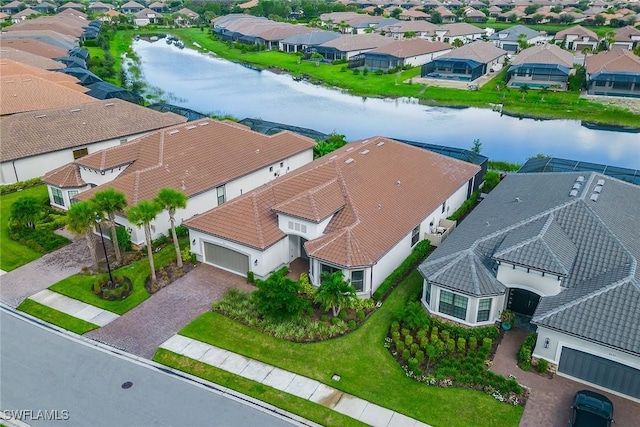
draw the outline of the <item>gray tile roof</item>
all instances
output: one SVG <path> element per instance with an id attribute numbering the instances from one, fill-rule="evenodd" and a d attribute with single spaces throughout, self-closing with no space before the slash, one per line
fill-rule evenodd
<path id="1" fill-rule="evenodd" d="M 593 172 L 526 174 L 509 175 L 458 227 L 449 237 L 419 268 L 424 277 L 449 289 L 476 296 L 492 295 L 495 289 L 507 289 L 494 278 L 495 258 L 514 262 L 566 276 L 561 291 L 558 295 L 542 297 L 532 320 L 536 324 L 594 341 L 605 345 L 640 354 L 640 272 L 637 267 L 640 251 L 640 187 Z M 575 196 L 569 195 L 578 179 L 582 181 Z M 496 281 L 486 280 L 486 275 Z"/>
<path id="2" fill-rule="evenodd" d="M 512 27 L 504 29 L 491 35 L 488 40 L 513 41 L 519 41 L 519 37 L 522 33 L 526 36 L 526 40 L 528 40 L 541 35 L 541 33 L 522 25 L 517 25 Z"/>

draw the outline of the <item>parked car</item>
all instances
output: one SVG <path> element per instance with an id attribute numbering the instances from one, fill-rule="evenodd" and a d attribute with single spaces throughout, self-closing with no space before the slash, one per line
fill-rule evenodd
<path id="1" fill-rule="evenodd" d="M 610 427 L 613 422 L 613 404 L 607 397 L 595 392 L 587 390 L 582 390 L 577 392 L 574 398 L 574 402 L 571 408 L 572 410 L 570 422 L 570 427 Z"/>

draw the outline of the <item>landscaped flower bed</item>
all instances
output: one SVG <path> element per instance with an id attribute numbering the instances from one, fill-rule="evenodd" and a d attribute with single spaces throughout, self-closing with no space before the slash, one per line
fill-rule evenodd
<path id="1" fill-rule="evenodd" d="M 513 377 L 508 379 L 489 370 L 491 359 L 495 351 L 495 341 L 501 333 L 497 327 L 465 328 L 429 316 L 416 300 L 408 303 L 399 315 L 399 320 L 393 322 L 388 335 L 385 339 L 384 345 L 403 368 L 407 376 L 427 385 L 445 387 L 455 386 L 475 389 L 486 393 L 501 401 L 515 405 L 524 403 L 525 399 L 522 388 Z"/>

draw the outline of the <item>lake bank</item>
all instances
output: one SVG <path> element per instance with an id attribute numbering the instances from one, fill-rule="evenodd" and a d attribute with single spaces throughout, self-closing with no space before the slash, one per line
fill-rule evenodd
<path id="1" fill-rule="evenodd" d="M 542 93 L 532 90 L 524 94 L 517 90 L 496 90 L 497 82 L 503 79 L 506 69 L 478 91 L 469 91 L 416 84 L 412 79 L 418 77 L 421 69 L 415 68 L 404 71 L 398 75 L 363 73 L 356 75 L 350 70 L 345 70 L 343 65 L 320 64 L 318 67 L 314 62 L 302 61 L 296 55 L 273 51 L 247 52 L 229 47 L 226 43 L 214 40 L 211 34 L 196 28 L 181 29 L 133 30 L 118 32 L 112 45 L 113 56 L 118 56 L 130 49 L 131 40 L 135 34 L 171 34 L 181 39 L 187 46 L 204 53 L 212 54 L 233 62 L 247 64 L 253 67 L 273 69 L 279 72 L 285 72 L 297 78 L 302 77 L 317 84 L 340 89 L 354 95 L 370 97 L 393 98 L 404 97 L 415 98 L 427 105 L 451 107 L 467 107 L 490 108 L 492 104 L 502 104 L 503 112 L 511 115 L 548 119 L 562 119 L 581 120 L 601 124 L 638 127 L 640 123 L 640 115 L 612 104 L 607 105 L 582 97 L 576 92 Z"/>

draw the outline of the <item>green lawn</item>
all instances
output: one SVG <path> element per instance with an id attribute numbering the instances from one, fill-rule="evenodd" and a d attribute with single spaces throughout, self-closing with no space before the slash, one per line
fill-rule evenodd
<path id="1" fill-rule="evenodd" d="M 11 211 L 11 206 L 17 199 L 27 196 L 35 197 L 39 199 L 48 199 L 48 194 L 46 185 L 41 185 L 13 193 L 5 194 L 0 196 L 0 269 L 6 271 L 10 271 L 34 260 L 42 256 L 42 253 L 36 251 L 9 238 L 8 224 Z"/>
<path id="2" fill-rule="evenodd" d="M 436 426 L 517 426 L 524 408 L 506 405 L 482 393 L 466 389 L 429 387 L 407 378 L 401 368 L 382 345 L 395 312 L 404 305 L 410 296 L 414 296 L 421 290 L 422 278 L 415 270 L 390 296 L 378 310 L 357 330 L 343 337 L 322 342 L 309 344 L 293 343 L 273 338 L 216 313 L 207 312 L 185 327 L 180 334 L 197 339 L 320 381 L 367 400 Z M 339 383 L 332 382 L 331 377 L 335 372 L 343 378 Z"/>
<path id="3" fill-rule="evenodd" d="M 241 377 L 163 349 L 159 349 L 152 360 L 171 367 L 205 379 L 225 387 L 227 387 L 285 410 L 302 416 L 307 419 L 326 426 L 357 427 L 366 425 L 354 419 L 304 399 L 299 398 L 289 394 L 259 383 Z"/>
<path id="4" fill-rule="evenodd" d="M 73 275 L 53 285 L 48 289 L 120 315 L 124 314 L 148 298 L 149 294 L 144 287 L 145 279 L 150 273 L 148 259 L 145 255 L 140 260 L 112 271 L 114 277 L 128 276 L 133 284 L 133 293 L 125 299 L 120 301 L 108 301 L 100 298 L 94 294 L 92 288 L 94 283 L 99 280 L 103 280 L 108 277 L 107 273 L 97 276 L 89 276 L 82 274 Z M 170 241 L 162 250 L 154 254 L 154 260 L 156 269 L 169 263 L 175 256 L 175 249 Z M 188 239 L 183 239 L 181 243 L 188 243 Z"/>
<path id="5" fill-rule="evenodd" d="M 17 309 L 33 316 L 77 334 L 81 335 L 90 331 L 98 328 L 99 326 L 83 320 L 74 317 L 29 299 L 25 299 L 17 308 Z"/>

